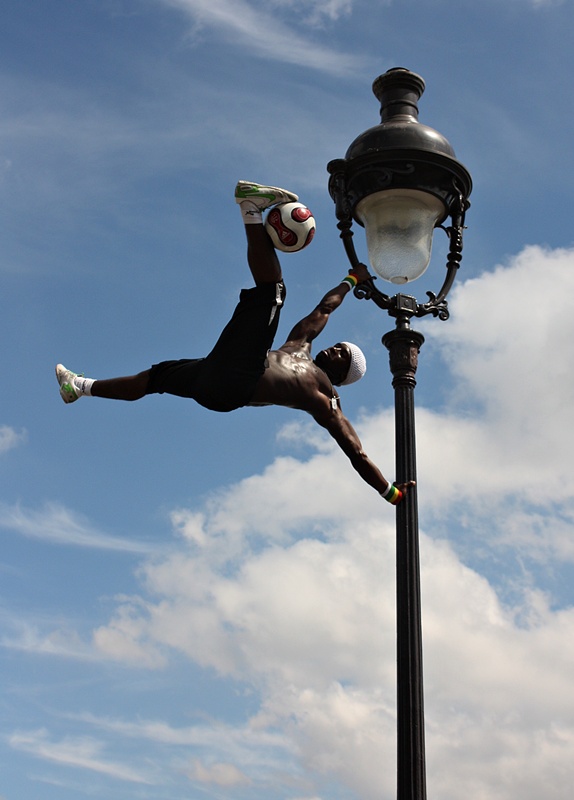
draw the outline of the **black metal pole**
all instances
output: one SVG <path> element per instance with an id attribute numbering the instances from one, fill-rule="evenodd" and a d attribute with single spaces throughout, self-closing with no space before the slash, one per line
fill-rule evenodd
<path id="1" fill-rule="evenodd" d="M 342 240 L 352 268 L 356 270 L 360 262 L 353 243 L 352 221 L 369 227 L 363 200 L 388 190 L 412 190 L 431 195 L 442 202 L 445 214 L 433 225 L 444 229 L 450 240 L 446 276 L 438 294 L 427 292 L 428 302 L 419 305 L 415 297 L 399 294 L 392 298 L 376 289 L 373 277 L 358 284 L 353 293 L 359 298 L 370 299 L 396 319 L 396 329 L 383 337 L 383 343 L 388 349 L 395 393 L 396 473 L 398 483 L 416 481 L 416 460 L 414 394 L 418 354 L 425 338 L 410 328 L 410 318 L 431 315 L 445 321 L 449 316 L 446 298 L 453 284 L 462 256 L 462 234 L 472 186 L 471 175 L 456 158 L 450 143 L 441 134 L 418 121 L 418 102 L 425 88 L 424 79 L 404 68 L 393 68 L 377 78 L 372 88 L 381 105 L 381 123 L 366 130 L 351 143 L 344 157 L 328 162 L 329 191 L 335 203 L 335 211 Z M 419 544 L 417 490 L 415 485 L 396 510 L 397 566 L 397 726 L 398 730 L 397 781 L 397 800 L 426 800 L 426 780 Z M 389 280 L 388 263 L 380 264 L 378 257 L 370 258 L 373 268 L 384 280 Z M 453 222 L 447 228 L 443 224 L 449 217 Z M 415 275 L 405 274 L 403 280 L 414 279 Z"/>
<path id="2" fill-rule="evenodd" d="M 426 800 L 426 785 L 422 632 L 417 491 L 415 486 L 409 490 L 405 499 L 398 505 L 396 513 L 397 672 L 397 800 Z M 398 314 L 396 329 L 384 335 L 382 342 L 388 348 L 395 395 L 396 476 L 397 483 L 416 480 L 416 451 L 414 401 L 415 378 L 419 351 L 424 341 L 424 336 L 410 328 L 409 316 Z"/>

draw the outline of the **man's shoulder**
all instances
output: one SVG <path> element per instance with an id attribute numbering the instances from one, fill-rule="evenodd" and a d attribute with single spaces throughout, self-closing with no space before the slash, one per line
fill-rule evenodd
<path id="1" fill-rule="evenodd" d="M 281 354 L 287 354 L 297 358 L 306 358 L 312 361 L 311 352 L 311 343 L 299 340 L 288 340 L 275 351 Z"/>

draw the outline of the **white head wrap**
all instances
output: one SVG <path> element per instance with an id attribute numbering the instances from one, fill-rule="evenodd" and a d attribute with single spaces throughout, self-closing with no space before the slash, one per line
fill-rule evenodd
<path id="1" fill-rule="evenodd" d="M 339 385 L 349 385 L 361 379 L 366 371 L 366 360 L 364 354 L 358 346 L 352 343 L 346 342 L 341 342 L 349 349 L 351 356 L 351 360 L 349 370 L 345 379 Z"/>

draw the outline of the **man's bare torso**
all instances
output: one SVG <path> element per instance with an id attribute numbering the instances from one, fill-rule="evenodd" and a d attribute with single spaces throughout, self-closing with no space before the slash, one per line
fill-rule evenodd
<path id="1" fill-rule="evenodd" d="M 249 405 L 267 405 L 272 404 L 304 410 L 312 414 L 331 404 L 333 397 L 337 398 L 337 394 L 325 372 L 316 366 L 311 357 L 309 348 L 300 346 L 296 348 L 287 344 L 278 350 L 270 351 L 268 355 L 268 366 L 257 384 L 255 392 Z"/>

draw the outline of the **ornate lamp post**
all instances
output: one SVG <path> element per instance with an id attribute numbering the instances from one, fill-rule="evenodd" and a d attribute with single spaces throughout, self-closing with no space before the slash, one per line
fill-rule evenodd
<path id="1" fill-rule="evenodd" d="M 390 297 L 375 287 L 373 278 L 355 287 L 356 297 L 370 299 L 396 319 L 395 329 L 383 335 L 383 344 L 388 348 L 395 395 L 396 482 L 416 481 L 416 459 L 414 393 L 418 354 L 425 338 L 411 327 L 411 318 L 432 315 L 446 321 L 449 315 L 446 297 L 452 286 L 462 257 L 462 233 L 472 185 L 470 173 L 457 161 L 452 146 L 440 133 L 418 122 L 418 102 L 426 85 L 421 77 L 403 68 L 395 68 L 376 78 L 372 90 L 381 104 L 381 123 L 358 136 L 348 149 L 345 158 L 331 161 L 327 168 L 330 174 L 329 191 L 334 201 L 341 237 L 352 267 L 359 263 L 353 242 L 352 221 L 365 227 L 370 264 L 380 278 L 400 286 L 421 276 L 429 265 L 434 228 L 442 228 L 449 240 L 446 275 L 438 294 L 427 291 L 427 301 L 421 304 L 412 296 L 400 293 Z M 397 558 L 397 800 L 426 800 L 426 787 L 419 544 L 417 493 L 414 487 L 396 510 Z M 442 225 L 450 217 L 451 225 Z"/>

